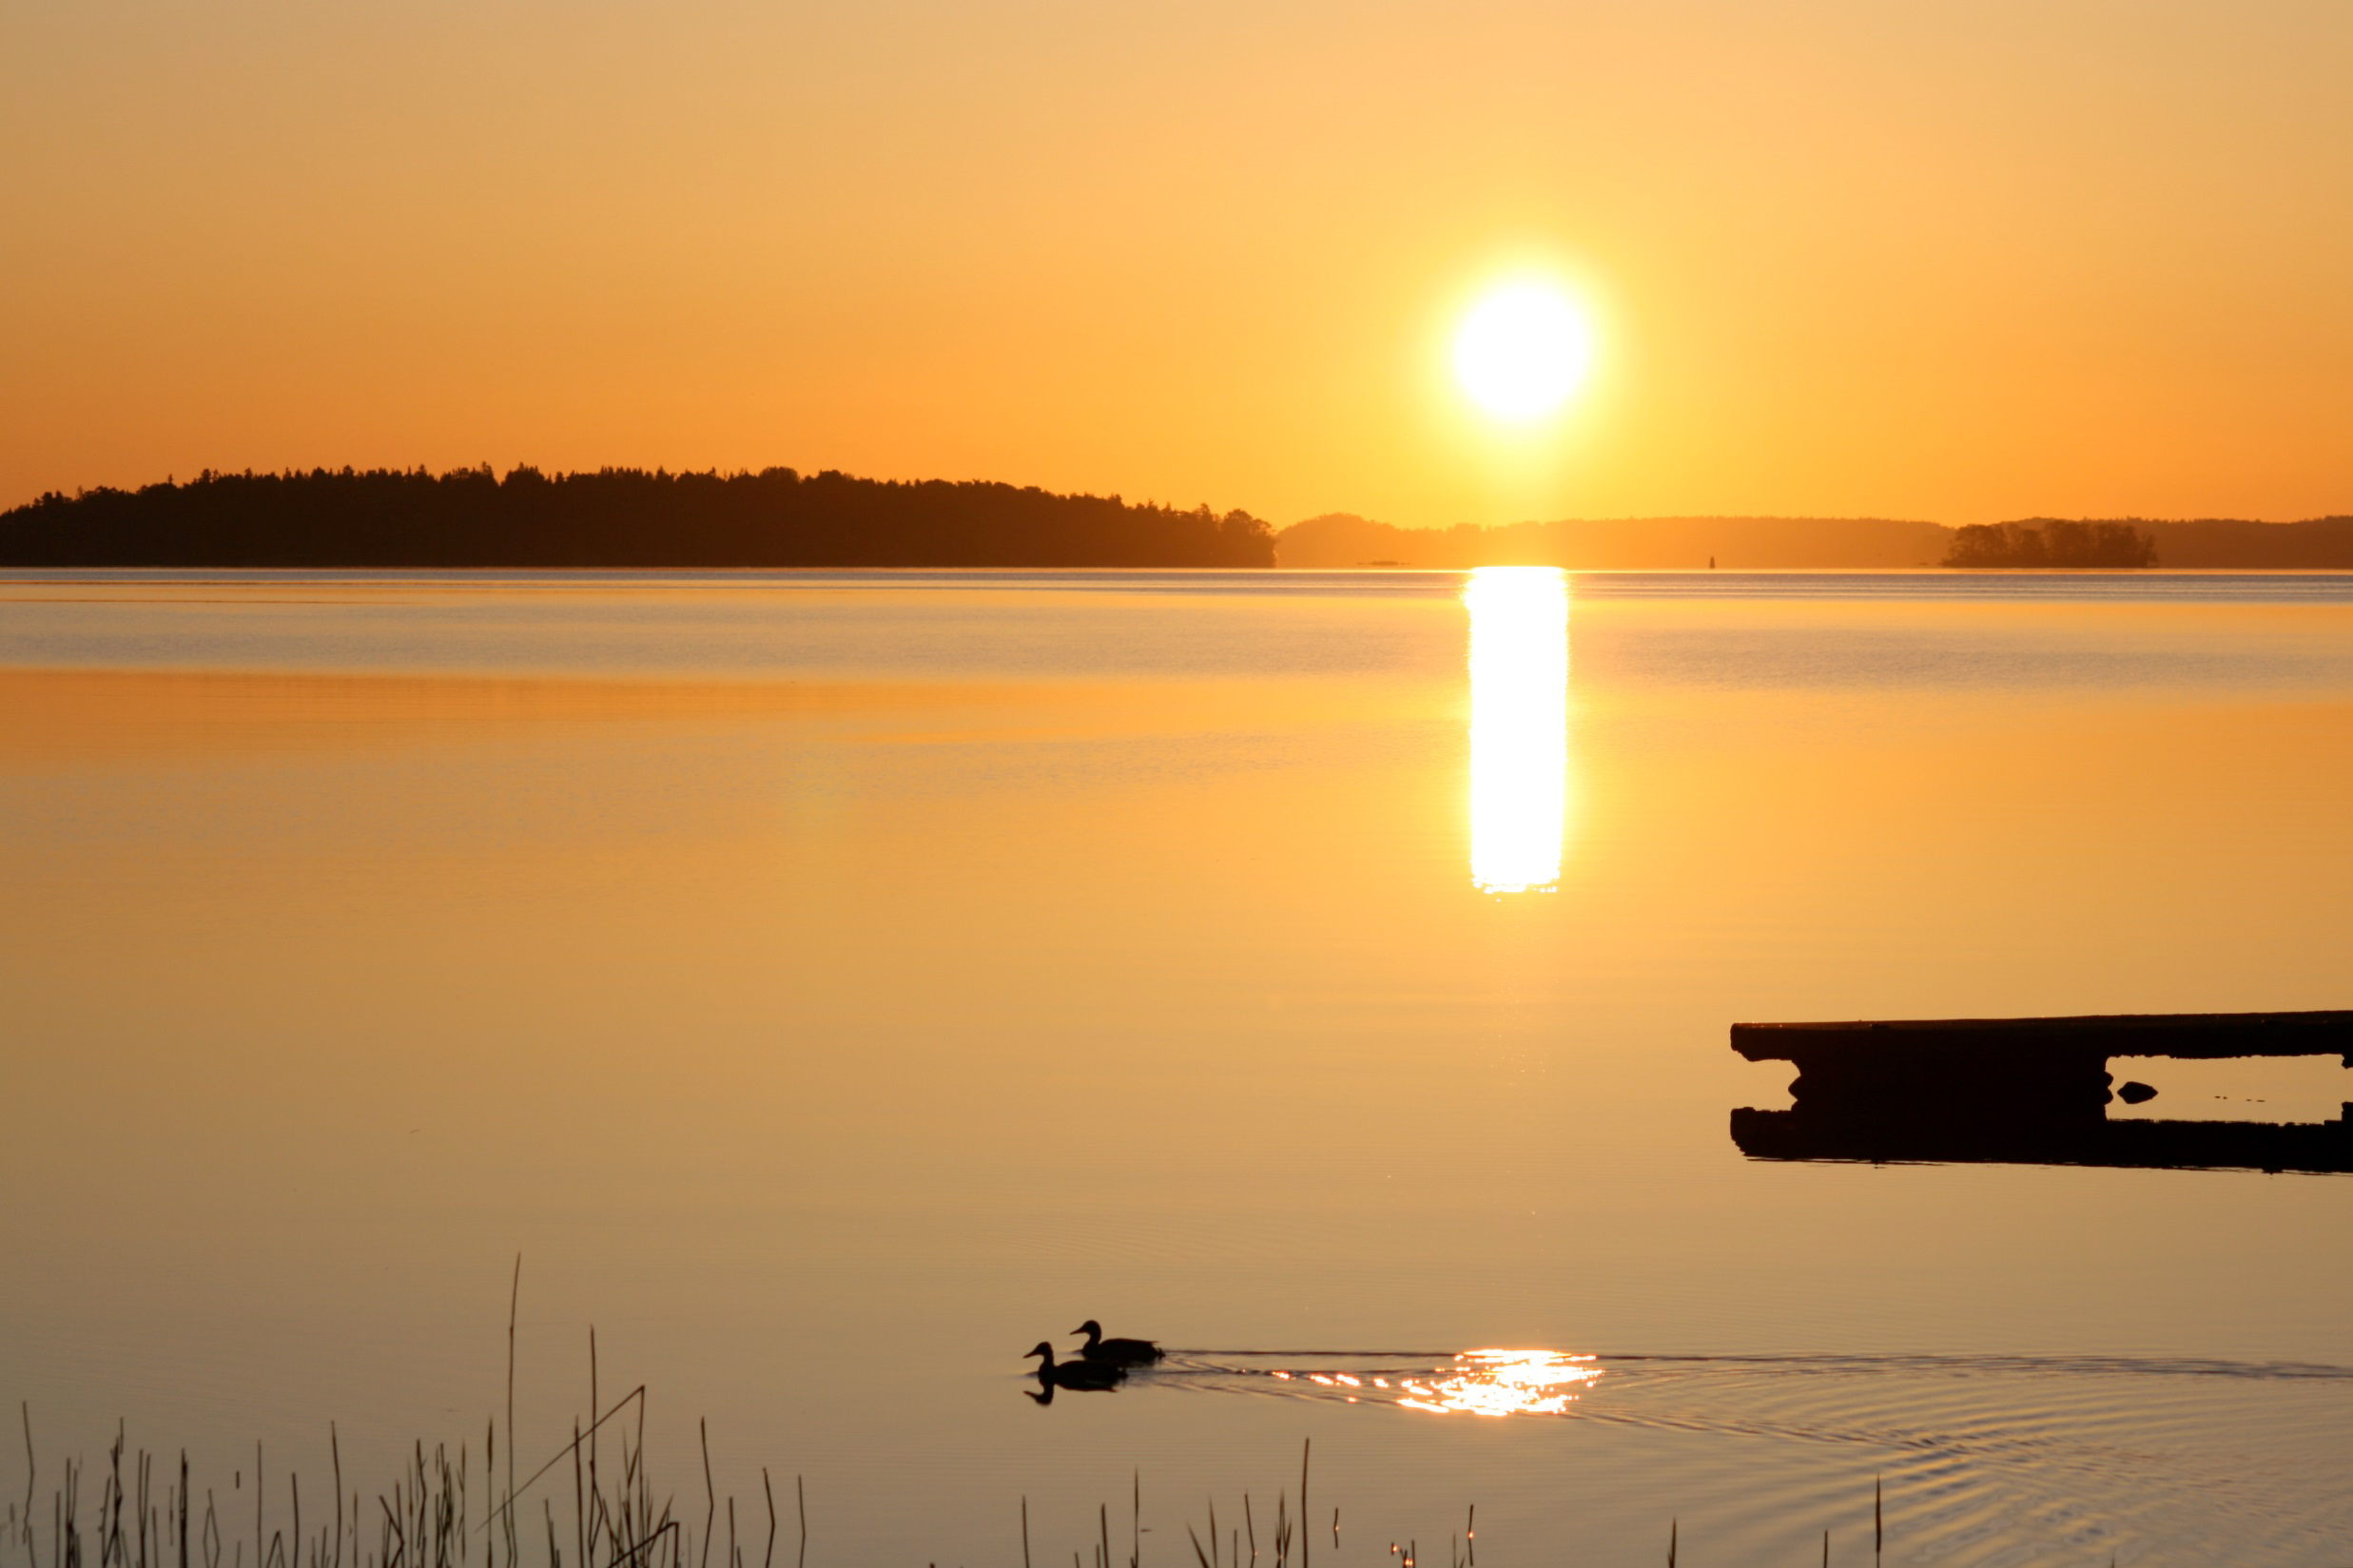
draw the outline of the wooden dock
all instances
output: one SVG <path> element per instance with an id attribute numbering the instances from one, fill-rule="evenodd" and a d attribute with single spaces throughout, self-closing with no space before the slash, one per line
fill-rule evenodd
<path id="1" fill-rule="evenodd" d="M 2199 1059 L 2333 1055 L 2353 1069 L 2353 1012 L 2318 1012 L 1734 1024 L 1732 1049 L 1752 1061 L 1788 1060 L 1798 1068 L 1791 1111 L 1734 1110 L 1732 1138 L 1744 1153 L 1769 1159 L 2033 1163 L 2353 1172 L 2353 1105 L 2335 1122 L 2304 1124 L 2107 1119 L 2113 1085 L 2108 1063 L 2117 1055 Z"/>

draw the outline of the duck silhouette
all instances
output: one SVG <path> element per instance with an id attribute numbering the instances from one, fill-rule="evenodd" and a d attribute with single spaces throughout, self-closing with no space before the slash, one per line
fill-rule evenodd
<path id="1" fill-rule="evenodd" d="M 1125 1380 L 1125 1366 L 1079 1360 L 1056 1364 L 1050 1343 L 1041 1342 L 1026 1355 L 1040 1360 L 1036 1373 L 1049 1397 L 1054 1389 L 1059 1387 L 1091 1391 L 1113 1389 Z"/>
<path id="2" fill-rule="evenodd" d="M 1156 1342 L 1128 1338 L 1104 1339 L 1099 1322 L 1090 1319 L 1071 1332 L 1086 1336 L 1086 1343 L 1079 1349 L 1079 1355 L 1086 1364 L 1121 1369 L 1153 1365 L 1162 1360 L 1165 1353 Z"/>

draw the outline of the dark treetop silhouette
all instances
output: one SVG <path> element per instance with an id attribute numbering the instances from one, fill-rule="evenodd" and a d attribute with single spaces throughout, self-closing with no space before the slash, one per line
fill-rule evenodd
<path id="1" fill-rule="evenodd" d="M 2023 522 L 1963 526 L 1957 530 L 1942 564 L 1949 567 L 2132 569 L 2155 566 L 2158 560 L 2156 540 L 2127 522 L 2034 519 Z"/>
<path id="2" fill-rule="evenodd" d="M 448 473 L 328 470 L 271 474 L 205 473 L 190 483 L 48 495 L 0 514 L 0 565 L 22 567 L 539 568 L 831 567 L 1272 567 L 1271 528 L 1246 512 L 1215 513 L 986 482 L 876 481 L 829 471 L 805 476 L 784 467 L 733 474 L 613 469 L 551 476 L 522 466 L 498 478 L 488 466 Z"/>

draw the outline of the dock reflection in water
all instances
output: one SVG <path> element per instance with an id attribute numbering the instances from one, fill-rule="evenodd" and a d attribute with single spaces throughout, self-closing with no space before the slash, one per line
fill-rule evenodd
<path id="1" fill-rule="evenodd" d="M 1552 890 L 1558 884 L 1563 858 L 1567 785 L 1568 594 L 1565 574 L 1557 568 L 1498 567 L 1474 570 L 1462 593 L 1469 618 L 1468 668 L 1471 687 L 1470 745 L 1470 873 L 1476 887 L 1492 894 Z"/>

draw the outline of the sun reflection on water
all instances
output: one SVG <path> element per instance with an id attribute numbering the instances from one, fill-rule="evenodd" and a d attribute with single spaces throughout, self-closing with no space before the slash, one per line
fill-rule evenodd
<path id="1" fill-rule="evenodd" d="M 1481 890 L 1496 894 L 1551 890 L 1558 882 L 1562 863 L 1567 779 L 1568 593 L 1565 574 L 1558 568 L 1497 567 L 1473 571 L 1462 596 L 1469 616 L 1471 880 Z"/>
<path id="2" fill-rule="evenodd" d="M 1543 1349 L 1487 1348 L 1459 1352 L 1438 1364 L 1390 1369 L 1384 1372 L 1281 1368 L 1260 1373 L 1280 1382 L 1304 1384 L 1328 1391 L 1319 1397 L 1337 1397 L 1358 1403 L 1358 1390 L 1406 1408 L 1436 1414 L 1468 1414 L 1487 1416 L 1563 1414 L 1604 1371 L 1595 1356 Z"/>
<path id="3" fill-rule="evenodd" d="M 1547 1350 L 1480 1349 L 1458 1354 L 1452 1374 L 1426 1379 L 1406 1379 L 1399 1384 L 1405 1393 L 1397 1402 L 1405 1407 L 1438 1414 L 1463 1413 L 1492 1417 L 1519 1414 L 1561 1414 L 1604 1371 L 1591 1355 L 1572 1355 Z"/>

